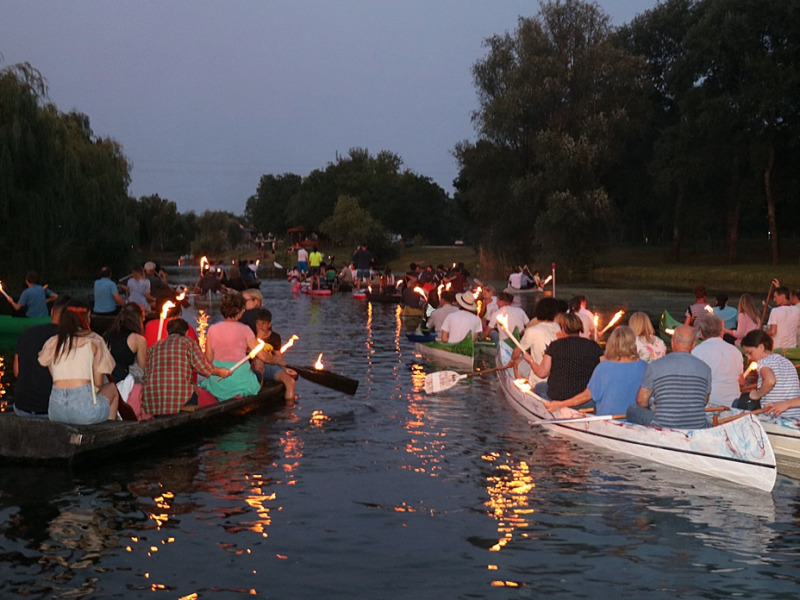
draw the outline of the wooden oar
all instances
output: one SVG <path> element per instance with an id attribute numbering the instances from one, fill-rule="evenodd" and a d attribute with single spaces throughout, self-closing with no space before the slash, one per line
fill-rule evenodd
<path id="1" fill-rule="evenodd" d="M 761 327 L 763 328 L 765 321 L 768 309 L 769 309 L 769 303 L 772 297 L 775 285 L 773 280 L 770 285 L 766 300 L 764 304 L 764 308 L 762 312 L 761 321 Z"/>
<path id="2" fill-rule="evenodd" d="M 531 425 L 544 425 L 566 423 L 579 423 L 597 421 L 621 419 L 625 419 L 627 415 L 621 414 L 616 415 L 605 415 L 593 416 L 578 418 L 573 418 L 557 419 L 537 421 L 531 423 Z"/>
<path id="3" fill-rule="evenodd" d="M 721 419 L 715 419 L 713 425 L 714 426 L 721 425 L 744 417 L 749 414 L 757 415 L 763 413 L 768 409 L 762 408 L 754 411 L 744 411 L 735 415 Z"/>
<path id="4" fill-rule="evenodd" d="M 319 369 L 287 365 L 287 367 L 296 371 L 303 378 L 323 386 L 351 395 L 355 394 L 359 384 L 358 380 L 353 379 L 323 369 Z"/>
<path id="5" fill-rule="evenodd" d="M 426 393 L 431 394 L 440 392 L 452 388 L 460 381 L 470 377 L 481 376 L 486 374 L 508 369 L 514 366 L 510 364 L 503 366 L 464 374 L 460 374 L 454 371 L 444 371 L 431 373 L 426 376 L 424 388 Z"/>

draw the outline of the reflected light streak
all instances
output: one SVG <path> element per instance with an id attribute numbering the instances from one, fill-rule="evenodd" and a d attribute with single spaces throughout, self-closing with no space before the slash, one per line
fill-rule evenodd
<path id="1" fill-rule="evenodd" d="M 496 451 L 482 456 L 483 460 L 495 466 L 493 474 L 487 478 L 487 491 L 490 499 L 484 504 L 488 509 L 487 514 L 497 520 L 498 541 L 489 550 L 493 552 L 499 552 L 513 540 L 516 532 L 522 537 L 527 537 L 526 530 L 531 526 L 527 516 L 535 512 L 531 505 L 530 494 L 535 488 L 529 465 L 524 461 L 514 462 L 508 453 L 502 456 Z M 494 580 L 491 585 L 503 587 L 519 587 L 521 583 L 505 580 Z M 490 564 L 486 567 L 490 570 L 497 570 L 496 564 Z"/>
<path id="2" fill-rule="evenodd" d="M 7 392 L 2 382 L 2 378 L 6 375 L 5 374 L 6 369 L 4 361 L 4 357 L 0 353 L 0 412 L 5 412 L 11 410 L 11 406 L 9 402 L 5 397 Z"/>
<path id="3" fill-rule="evenodd" d="M 205 353 L 206 339 L 206 334 L 209 324 L 209 314 L 203 309 L 199 309 L 197 312 L 197 328 L 196 332 L 198 337 L 198 343 Z"/>

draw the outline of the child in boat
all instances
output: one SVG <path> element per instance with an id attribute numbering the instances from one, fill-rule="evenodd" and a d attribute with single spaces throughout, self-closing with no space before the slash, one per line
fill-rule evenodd
<path id="1" fill-rule="evenodd" d="M 796 369 L 790 360 L 772 352 L 773 346 L 773 340 L 764 330 L 753 330 L 742 339 L 742 347 L 748 359 L 757 362 L 758 381 L 757 388 L 742 396 L 737 403 L 736 407 L 750 410 L 754 410 L 763 406 L 789 401 L 800 397 L 800 382 Z M 792 407 L 781 404 L 771 412 L 776 413 L 782 408 L 781 413 L 786 417 L 800 417 L 800 408 Z M 744 385 L 744 378 L 740 377 L 740 385 Z"/>

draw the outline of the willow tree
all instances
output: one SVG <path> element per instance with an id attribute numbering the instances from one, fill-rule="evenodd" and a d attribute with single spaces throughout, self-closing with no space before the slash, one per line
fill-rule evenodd
<path id="1" fill-rule="evenodd" d="M 41 74 L 28 64 L 18 64 L 0 70 L 0 216 L 4 225 L 0 234 L 0 265 L 5 276 L 34 269 L 46 276 L 55 272 L 64 277 L 95 273 L 100 265 L 121 266 L 126 263 L 135 237 L 134 203 L 126 196 L 130 180 L 130 167 L 119 144 L 115 140 L 94 136 L 87 116 L 76 112 L 62 113 L 52 104 L 47 102 L 47 86 Z"/>
<path id="2" fill-rule="evenodd" d="M 472 116 L 479 135 L 478 144 L 463 143 L 455 150 L 460 162 L 459 193 L 468 195 L 474 211 L 485 219 L 486 239 L 495 245 L 511 243 L 532 253 L 537 243 L 545 247 L 550 257 L 568 260 L 573 266 L 586 266 L 606 239 L 610 203 L 601 182 L 604 174 L 616 160 L 634 117 L 643 104 L 644 62 L 612 44 L 610 18 L 595 4 L 572 0 L 560 0 L 543 4 L 536 18 L 520 18 L 516 31 L 487 39 L 488 55 L 472 67 L 481 107 Z M 502 180 L 492 173 L 482 177 L 479 161 L 503 161 Z"/>

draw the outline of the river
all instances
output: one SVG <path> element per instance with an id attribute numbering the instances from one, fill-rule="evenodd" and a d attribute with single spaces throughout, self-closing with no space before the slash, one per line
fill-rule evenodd
<path id="1" fill-rule="evenodd" d="M 590 598 L 797 598 L 800 593 L 796 556 L 800 547 L 800 486 L 782 474 L 772 494 L 751 490 L 606 452 L 534 430 L 506 404 L 495 378 L 474 378 L 434 397 L 422 391 L 424 374 L 438 369 L 416 357 L 396 307 L 356 300 L 345 294 L 316 298 L 292 294 L 286 281 L 266 281 L 261 286 L 277 332 L 300 337 L 289 355 L 296 364 L 311 364 L 321 351 L 328 369 L 360 379 L 359 391 L 352 397 L 300 380 L 298 404 L 273 414 L 245 417 L 233 425 L 198 438 L 136 454 L 109 453 L 98 465 L 73 469 L 0 466 L 0 598 L 367 598 L 371 599 Z M 589 302 L 607 317 L 621 307 L 680 311 L 692 298 L 677 294 L 591 289 Z M 13 383 L 6 373 L 3 386 L 13 395 Z"/>

